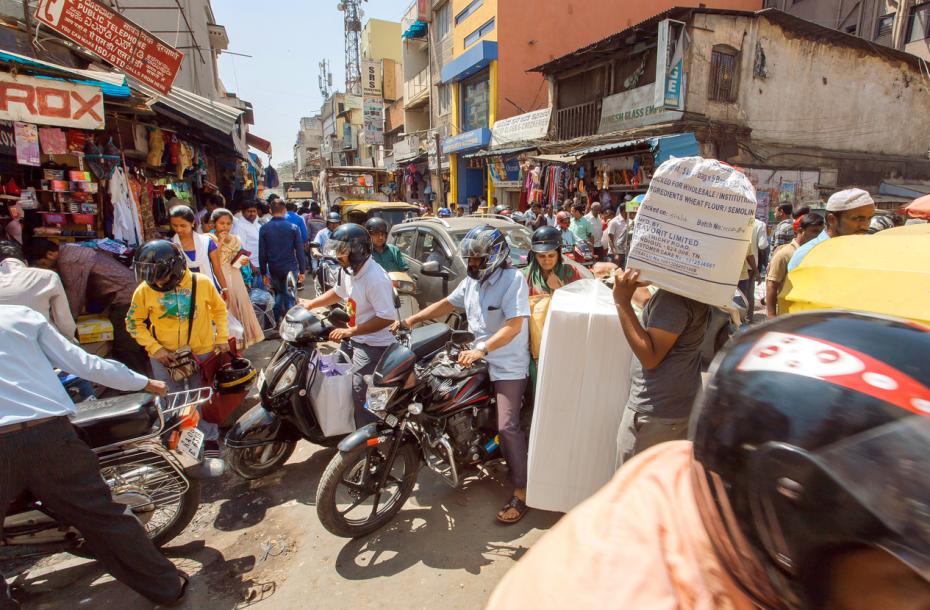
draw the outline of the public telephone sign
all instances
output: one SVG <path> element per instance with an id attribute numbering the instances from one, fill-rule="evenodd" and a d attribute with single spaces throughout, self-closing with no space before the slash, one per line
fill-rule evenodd
<path id="1" fill-rule="evenodd" d="M 183 58 L 183 54 L 108 7 L 94 0 L 40 0 L 35 15 L 38 20 L 125 73 L 165 95 L 170 92 Z"/>

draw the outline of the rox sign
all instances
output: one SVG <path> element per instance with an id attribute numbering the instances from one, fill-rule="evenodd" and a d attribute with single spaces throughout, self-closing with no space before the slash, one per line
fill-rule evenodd
<path id="1" fill-rule="evenodd" d="M 46 79 L 0 73 L 0 119 L 44 125 L 90 129 L 104 129 L 104 106 L 102 90 L 96 87 Z"/>

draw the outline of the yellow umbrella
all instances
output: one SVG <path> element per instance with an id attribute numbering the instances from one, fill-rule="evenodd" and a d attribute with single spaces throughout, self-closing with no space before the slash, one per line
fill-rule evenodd
<path id="1" fill-rule="evenodd" d="M 865 311 L 909 319 L 930 326 L 930 225 L 910 225 L 867 236 L 850 236 L 830 239 L 818 245 L 808 253 L 799 267 L 790 272 L 780 296 L 780 310 L 792 313 L 811 310 L 838 309 Z"/>

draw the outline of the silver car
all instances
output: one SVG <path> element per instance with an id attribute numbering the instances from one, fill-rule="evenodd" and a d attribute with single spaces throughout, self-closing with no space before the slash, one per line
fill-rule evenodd
<path id="1" fill-rule="evenodd" d="M 502 217 L 488 216 L 466 216 L 455 218 L 418 218 L 394 225 L 391 229 L 388 242 L 399 248 L 410 268 L 409 274 L 417 284 L 417 299 L 421 309 L 444 298 L 466 277 L 466 265 L 458 254 L 460 241 L 473 227 L 487 224 L 502 231 L 510 247 L 511 263 L 519 269 L 529 264 L 527 258 L 531 250 L 532 232 L 524 226 Z M 431 273 L 427 275 L 423 273 L 423 265 L 429 262 L 436 262 L 441 276 Z"/>

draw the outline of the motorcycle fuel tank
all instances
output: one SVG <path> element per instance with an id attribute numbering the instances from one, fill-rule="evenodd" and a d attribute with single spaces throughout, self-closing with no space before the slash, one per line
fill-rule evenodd
<path id="1" fill-rule="evenodd" d="M 399 343 L 395 343 L 385 351 L 372 377 L 373 385 L 382 387 L 403 385 L 413 369 L 416 362 L 416 356 L 414 352 Z"/>
<path id="2" fill-rule="evenodd" d="M 431 376 L 428 385 L 431 399 L 427 404 L 426 411 L 433 415 L 445 415 L 467 407 L 480 406 L 489 402 L 492 396 L 492 390 L 487 367 L 482 362 L 471 367 L 467 374 L 451 377 Z"/>

